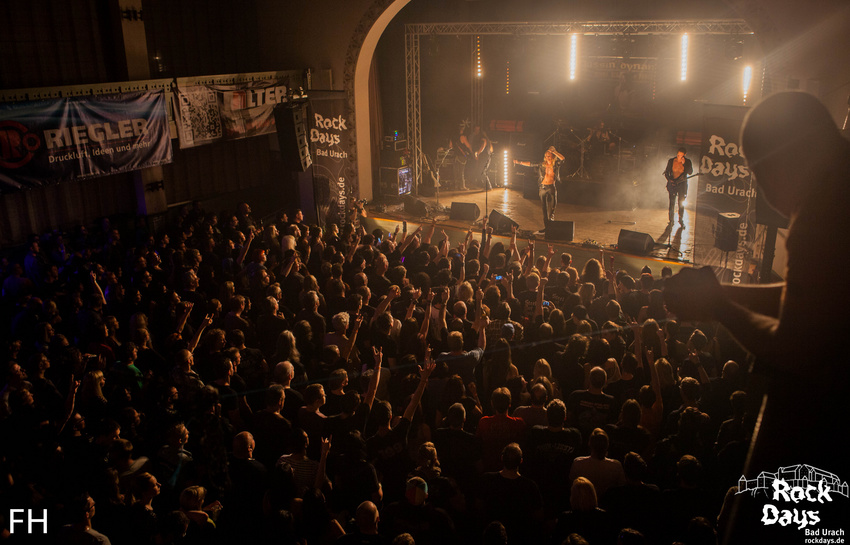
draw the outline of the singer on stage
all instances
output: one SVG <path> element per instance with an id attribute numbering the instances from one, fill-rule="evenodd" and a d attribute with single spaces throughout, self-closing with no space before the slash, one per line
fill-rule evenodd
<path id="1" fill-rule="evenodd" d="M 676 157 L 669 158 L 664 174 L 667 181 L 667 188 L 669 196 L 669 207 L 668 218 L 671 225 L 674 221 L 674 214 L 676 209 L 677 199 L 678 201 L 678 212 L 680 225 L 684 226 L 684 202 L 686 198 L 688 185 L 687 180 L 689 176 L 693 173 L 693 167 L 691 161 L 685 157 L 687 150 L 683 147 L 679 148 Z"/>
<path id="2" fill-rule="evenodd" d="M 533 163 L 526 161 L 513 160 L 515 164 L 531 167 L 539 167 L 539 195 L 542 207 L 544 223 L 544 231 L 554 219 L 554 211 L 557 204 L 557 193 L 556 182 L 560 182 L 559 175 L 560 163 L 564 160 L 564 156 L 558 152 L 553 145 L 545 153 L 542 163 Z"/>

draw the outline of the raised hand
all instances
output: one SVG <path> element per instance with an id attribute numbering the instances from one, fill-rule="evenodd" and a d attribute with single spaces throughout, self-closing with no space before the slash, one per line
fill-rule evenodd
<path id="1" fill-rule="evenodd" d="M 419 373 L 420 371 L 420 379 L 423 381 L 427 381 L 429 377 L 436 367 L 436 363 L 432 360 L 429 352 L 426 357 L 426 361 L 424 366 L 420 366 Z"/>

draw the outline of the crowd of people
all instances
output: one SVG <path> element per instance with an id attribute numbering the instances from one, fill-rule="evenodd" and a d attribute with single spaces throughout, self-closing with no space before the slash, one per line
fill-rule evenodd
<path id="1" fill-rule="evenodd" d="M 748 407 L 742 353 L 721 347 L 716 326 L 679 323 L 667 314 L 662 295 L 670 270 L 616 271 L 604 255 L 574 267 L 571 255 L 524 243 L 494 241 L 487 226 L 454 243 L 432 223 L 414 231 L 368 232 L 355 221 L 326 229 L 306 225 L 299 210 L 262 225 L 245 202 L 234 212 L 208 213 L 197 203 L 182 208 L 158 236 L 142 228 L 123 233 L 107 220 L 66 233 L 54 232 L 32 237 L 22 258 L 4 260 L 2 273 L 3 387 L 0 402 L 0 518 L 9 537 L 9 508 L 48 510 L 50 535 L 58 543 L 168 544 L 173 543 L 571 543 L 714 543 L 722 529 L 724 496 L 740 477 L 753 423 Z"/>

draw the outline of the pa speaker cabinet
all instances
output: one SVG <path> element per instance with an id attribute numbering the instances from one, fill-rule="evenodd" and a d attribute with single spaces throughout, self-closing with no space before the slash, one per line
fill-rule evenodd
<path id="1" fill-rule="evenodd" d="M 428 213 L 427 206 L 425 202 L 417 198 L 407 194 L 404 198 L 404 213 L 419 217 L 427 217 Z"/>
<path id="2" fill-rule="evenodd" d="M 480 210 L 477 204 L 464 202 L 452 202 L 450 212 L 450 220 L 460 220 L 472 222 L 476 221 L 480 215 Z"/>
<path id="3" fill-rule="evenodd" d="M 280 151 L 282 161 L 287 170 L 305 172 L 312 164 L 312 158 L 310 154 L 307 136 L 306 120 L 307 116 L 307 103 L 294 104 L 287 103 L 277 105 L 274 109 L 274 115 Z"/>
<path id="4" fill-rule="evenodd" d="M 547 224 L 545 234 L 545 240 L 550 241 L 564 241 L 568 242 L 574 240 L 574 222 L 568 221 L 553 220 Z"/>
<path id="5" fill-rule="evenodd" d="M 620 251 L 642 255 L 649 253 L 653 248 L 655 244 L 653 237 L 646 233 L 639 232 L 621 229 L 618 238 L 618 248 Z"/>
<path id="6" fill-rule="evenodd" d="M 510 235 L 512 231 L 512 227 L 519 227 L 518 223 L 517 223 L 493 208 L 488 218 L 488 225 L 492 227 L 495 234 L 504 235 Z"/>
<path id="7" fill-rule="evenodd" d="M 715 247 L 725 252 L 737 251 L 738 239 L 737 231 L 741 216 L 737 213 L 728 212 L 726 213 L 718 213 L 715 232 Z"/>

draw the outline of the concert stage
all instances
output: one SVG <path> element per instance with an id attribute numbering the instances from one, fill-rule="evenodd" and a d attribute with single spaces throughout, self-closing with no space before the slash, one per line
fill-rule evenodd
<path id="1" fill-rule="evenodd" d="M 695 217 L 692 203 L 685 209 L 685 225 L 667 226 L 666 192 L 661 184 L 662 201 L 647 194 L 647 189 L 637 185 L 625 187 L 614 184 L 564 180 L 559 191 L 555 219 L 559 221 L 572 221 L 574 225 L 574 240 L 547 240 L 544 236 L 532 234 L 543 227 L 540 200 L 523 198 L 523 192 L 510 188 L 464 191 L 442 191 L 437 197 L 408 197 L 407 212 L 403 203 L 376 205 L 372 203 L 367 208 L 369 217 L 362 221 L 369 232 L 378 227 L 391 233 L 402 220 L 407 220 L 409 232 L 422 225 L 425 230 L 434 219 L 438 222 L 433 241 L 441 237 L 440 229 L 445 230 L 454 246 L 463 239 L 472 221 L 449 219 L 452 203 L 474 203 L 482 212 L 475 223 L 476 237 L 480 238 L 481 218 L 493 209 L 519 224 L 518 247 L 524 248 L 529 237 L 536 238 L 536 255 L 545 254 L 548 242 L 555 246 L 557 260 L 563 251 L 572 254 L 575 266 L 580 269 L 588 258 L 599 258 L 599 248 L 615 257 L 617 268 L 623 267 L 636 276 L 644 265 L 649 265 L 655 275 L 660 275 L 660 268 L 668 264 L 674 271 L 691 264 L 694 247 L 693 229 Z M 619 235 L 622 229 L 650 235 L 656 243 L 647 254 L 618 249 Z M 424 202 L 423 206 L 411 206 L 411 198 Z M 493 237 L 507 244 L 509 236 Z M 422 216 L 423 208 L 428 215 Z"/>

